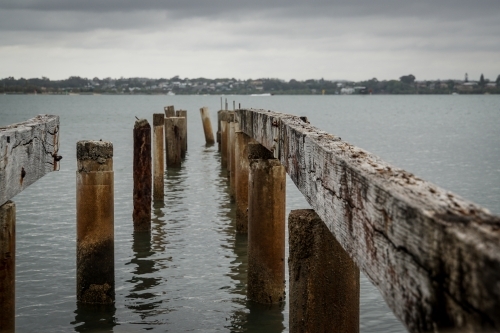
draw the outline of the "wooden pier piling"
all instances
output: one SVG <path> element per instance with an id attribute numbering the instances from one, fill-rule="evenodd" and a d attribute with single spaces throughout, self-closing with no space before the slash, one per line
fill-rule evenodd
<path id="1" fill-rule="evenodd" d="M 165 129 L 167 146 L 166 149 L 166 156 L 167 168 L 176 167 L 180 167 L 182 162 L 181 152 L 182 148 L 181 130 L 184 126 L 185 118 L 177 117 L 171 117 L 165 119 Z"/>
<path id="2" fill-rule="evenodd" d="M 217 113 L 217 127 L 216 140 L 218 144 L 218 150 L 220 153 L 221 149 L 221 121 L 225 119 L 226 113 L 225 115 L 225 110 L 219 110 Z"/>
<path id="3" fill-rule="evenodd" d="M 82 303 L 109 304 L 113 303 L 115 298 L 114 251 L 114 183 L 113 160 L 113 143 L 102 141 L 78 141 L 77 146 L 77 186 L 76 190 L 77 232 L 77 301 Z"/>
<path id="4" fill-rule="evenodd" d="M 286 183 L 285 170 L 278 160 L 273 158 L 272 153 L 259 144 L 248 144 L 250 161 L 248 222 L 248 284 L 247 295 L 249 299 L 261 303 L 279 303 L 285 300 L 285 207 Z"/>
<path id="5" fill-rule="evenodd" d="M 228 141 L 229 147 L 228 171 L 229 179 L 229 185 L 230 201 L 235 203 L 235 181 L 234 177 L 235 167 L 235 130 L 237 126 L 236 122 L 229 123 L 230 127 L 229 136 L 229 143 Z"/>
<path id="6" fill-rule="evenodd" d="M 344 333 L 354 333 L 359 332 L 359 294 L 360 290 L 359 275 L 359 269 L 335 238 L 318 215 L 311 209 L 291 211 L 288 219 L 289 241 L 289 294 L 290 308 L 289 325 L 290 333 L 321 332 L 330 332 L 334 326 L 335 332 Z"/>
<path id="7" fill-rule="evenodd" d="M 150 231 L 151 225 L 151 209 L 152 187 L 152 175 L 151 146 L 151 129 L 150 125 L 146 119 L 140 119 L 135 122 L 133 133 L 134 139 L 133 177 L 134 178 L 133 201 L 134 208 L 133 215 L 134 231 Z"/>
<path id="8" fill-rule="evenodd" d="M 176 117 L 176 114 L 174 106 L 173 105 L 171 106 L 166 106 L 164 107 L 165 117 L 169 118 L 170 117 Z"/>
<path id="9" fill-rule="evenodd" d="M 200 107 L 200 112 L 202 120 L 204 132 L 205 136 L 206 144 L 214 144 L 215 142 L 209 112 L 208 107 L 202 107 L 201 109 Z"/>
<path id="10" fill-rule="evenodd" d="M 153 116 L 153 182 L 153 201 L 164 201 L 164 172 L 165 168 L 164 149 L 164 129 L 165 119 L 164 114 L 160 113 L 154 113 Z"/>
<path id="11" fill-rule="evenodd" d="M 181 132 L 180 131 L 181 141 L 181 158 L 185 158 L 187 152 L 188 146 L 188 141 L 187 137 L 188 133 L 187 122 L 187 110 L 177 110 L 176 113 L 176 117 L 180 117 L 185 119 L 183 128 L 180 128 Z"/>
<path id="12" fill-rule="evenodd" d="M 228 134 L 229 128 L 227 120 L 221 120 L 220 125 L 221 123 L 221 165 L 222 169 L 227 168 L 227 162 L 228 158 L 227 154 L 228 150 L 227 148 L 228 142 Z"/>
<path id="13" fill-rule="evenodd" d="M 239 131 L 235 133 L 235 169 L 234 173 L 235 191 L 236 213 L 236 229 L 237 233 L 248 233 L 248 187 L 249 169 L 248 148 L 248 144 L 253 140 L 243 132 Z"/>
<path id="14" fill-rule="evenodd" d="M 15 329 L 15 243 L 16 237 L 15 233 L 16 211 L 15 203 L 10 200 L 0 206 L 0 333 L 14 333 Z"/>

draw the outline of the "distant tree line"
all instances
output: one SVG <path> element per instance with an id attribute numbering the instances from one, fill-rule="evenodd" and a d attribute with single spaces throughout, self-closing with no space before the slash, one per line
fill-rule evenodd
<path id="1" fill-rule="evenodd" d="M 153 79 L 149 78 L 101 78 L 95 77 L 91 79 L 73 76 L 63 80 L 51 80 L 46 77 L 29 79 L 9 77 L 0 80 L 0 93 L 9 94 L 30 94 L 35 93 L 58 94 L 76 93 L 85 94 L 163 94 L 167 93 L 184 94 L 253 94 L 264 93 L 293 95 L 294 94 L 434 94 L 449 94 L 453 93 L 468 94 L 500 94 L 500 75 L 493 81 L 487 80 L 482 73 L 478 81 L 469 81 L 467 75 L 465 80 L 447 80 L 417 81 L 413 74 L 400 76 L 399 80 L 384 80 L 380 81 L 375 78 L 363 81 L 333 81 L 321 79 L 311 79 L 302 81 L 293 79 L 287 81 L 274 78 L 268 78 L 240 80 L 232 78 L 219 78 L 215 79 L 199 78 L 181 78 L 177 76 L 170 78 Z"/>

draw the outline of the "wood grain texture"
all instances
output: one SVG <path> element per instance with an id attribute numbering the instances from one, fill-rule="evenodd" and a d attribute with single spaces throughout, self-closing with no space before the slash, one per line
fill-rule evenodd
<path id="1" fill-rule="evenodd" d="M 2 205 L 46 174 L 50 172 L 58 169 L 59 129 L 59 116 L 51 115 L 38 115 L 38 116 L 21 123 L 14 124 L 0 128 L 0 205 Z"/>
<path id="2" fill-rule="evenodd" d="M 373 284 L 377 286 L 390 308 L 411 332 L 442 331 L 449 329 L 459 329 L 470 332 L 499 331 L 500 324 L 500 218 L 492 215 L 485 209 L 452 193 L 423 180 L 408 172 L 390 165 L 374 155 L 304 122 L 299 117 L 269 111 L 243 109 L 236 112 L 242 131 L 273 152 L 283 165 L 293 181 L 339 242 Z"/>

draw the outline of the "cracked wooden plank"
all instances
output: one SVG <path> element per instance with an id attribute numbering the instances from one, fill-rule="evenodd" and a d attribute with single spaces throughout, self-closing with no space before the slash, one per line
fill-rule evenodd
<path id="1" fill-rule="evenodd" d="M 51 115 L 39 115 L 34 118 L 28 120 L 24 122 L 15 124 L 0 128 L 0 206 L 9 200 L 42 177 L 51 171 L 58 170 L 58 162 L 61 157 L 57 155 L 59 147 L 59 116 Z"/>
<path id="2" fill-rule="evenodd" d="M 376 156 L 314 127 L 295 116 L 262 110 L 243 109 L 236 111 L 241 130 L 274 153 L 284 166 L 293 181 L 339 242 L 373 284 L 378 288 L 391 309 L 411 332 L 443 331 L 457 329 L 471 332 L 500 331 L 500 217 L 491 215 L 488 210 L 387 163 Z"/>

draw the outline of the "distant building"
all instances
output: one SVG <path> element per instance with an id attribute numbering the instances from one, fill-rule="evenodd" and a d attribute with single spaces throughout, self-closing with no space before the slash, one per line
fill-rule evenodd
<path id="1" fill-rule="evenodd" d="M 349 95 L 354 93 L 355 91 L 355 89 L 350 87 L 343 87 L 342 89 L 341 87 L 340 93 L 344 95 Z"/>

